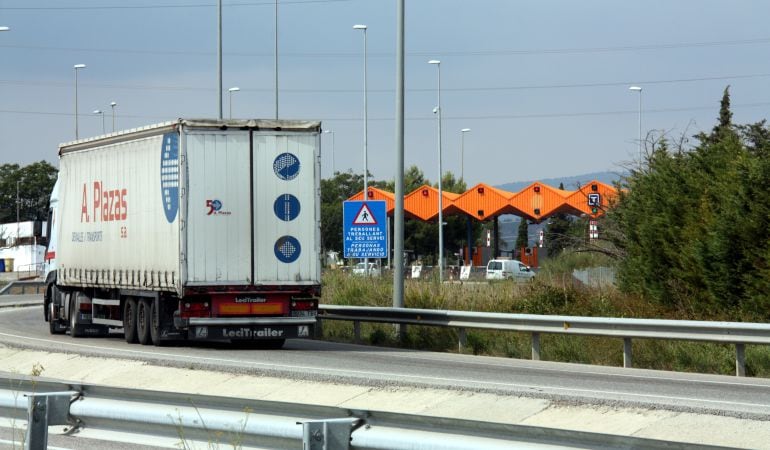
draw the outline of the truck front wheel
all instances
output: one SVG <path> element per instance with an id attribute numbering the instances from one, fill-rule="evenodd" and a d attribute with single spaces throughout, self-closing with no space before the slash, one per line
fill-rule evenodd
<path id="1" fill-rule="evenodd" d="M 52 300 L 48 305 L 48 314 L 49 330 L 50 334 L 62 334 L 66 331 L 66 327 L 60 325 L 59 320 L 55 314 L 55 306 Z"/>
<path id="2" fill-rule="evenodd" d="M 141 345 L 148 345 L 152 342 L 150 330 L 151 326 L 151 312 L 150 301 L 146 299 L 140 299 L 137 304 L 136 326 L 137 330 L 138 340 Z"/>
<path id="3" fill-rule="evenodd" d="M 78 323 L 78 312 L 77 308 L 76 295 L 73 293 L 70 300 L 69 316 L 70 328 L 70 336 L 74 338 L 78 338 L 84 335 L 83 329 L 82 331 L 83 326 Z"/>
<path id="4" fill-rule="evenodd" d="M 123 320 L 124 334 L 126 342 L 130 344 L 138 342 L 137 333 L 137 300 L 134 298 L 127 298 L 124 303 L 123 316 Z"/>

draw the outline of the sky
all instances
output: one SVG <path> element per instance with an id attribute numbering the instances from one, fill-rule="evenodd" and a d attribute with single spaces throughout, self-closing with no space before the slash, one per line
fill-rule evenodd
<path id="1" fill-rule="evenodd" d="M 729 84 L 735 123 L 752 123 L 764 119 L 770 106 L 770 31 L 767 27 L 770 2 L 759 0 L 651 0 L 640 2 L 585 0 L 406 0 L 405 131 L 405 166 L 417 165 L 430 181 L 438 179 L 437 67 L 427 61 L 441 60 L 442 169 L 463 176 L 469 186 L 482 182 L 495 185 L 516 181 L 564 177 L 599 171 L 620 171 L 638 159 L 640 97 L 643 135 L 658 129 L 674 140 L 713 128 L 724 88 Z M 0 33 L 0 163 L 26 164 L 44 159 L 57 166 L 57 145 L 75 138 L 75 63 L 88 65 L 78 72 L 79 137 L 95 136 L 112 130 L 112 101 L 118 131 L 185 117 L 218 117 L 216 0 L 0 0 L 0 25 L 11 29 Z M 362 172 L 364 163 L 364 35 L 352 25 L 367 24 L 368 168 L 375 180 L 391 180 L 395 173 L 396 0 L 278 0 L 279 118 L 320 120 L 327 133 L 322 136 L 322 176 L 327 179 L 333 170 Z M 274 114 L 274 0 L 223 0 L 223 113 L 229 117 L 229 87 L 241 87 L 232 96 L 233 118 L 272 118 Z M 642 87 L 641 94 L 628 88 L 633 85 Z"/>

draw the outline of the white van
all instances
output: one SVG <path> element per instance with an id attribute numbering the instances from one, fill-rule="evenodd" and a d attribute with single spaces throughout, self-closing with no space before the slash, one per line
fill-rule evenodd
<path id="1" fill-rule="evenodd" d="M 530 268 L 518 260 L 506 259 L 495 259 L 489 261 L 486 270 L 486 280 L 495 280 L 512 279 L 524 281 L 532 278 L 536 275 Z"/>
<path id="2" fill-rule="evenodd" d="M 354 275 L 361 276 L 378 277 L 382 275 L 382 270 L 379 264 L 374 262 L 369 262 L 368 270 L 365 262 L 359 262 L 353 267 L 352 274 Z"/>

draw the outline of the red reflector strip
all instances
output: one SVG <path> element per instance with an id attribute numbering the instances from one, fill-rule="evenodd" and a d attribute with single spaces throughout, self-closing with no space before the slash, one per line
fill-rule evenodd
<path id="1" fill-rule="evenodd" d="M 264 303 L 240 303 L 220 302 L 215 307 L 215 313 L 218 315 L 283 315 L 285 310 L 284 303 L 280 302 Z"/>

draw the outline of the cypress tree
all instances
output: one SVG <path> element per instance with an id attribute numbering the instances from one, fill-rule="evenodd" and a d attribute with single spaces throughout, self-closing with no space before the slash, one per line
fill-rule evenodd
<path id="1" fill-rule="evenodd" d="M 528 222 L 526 218 L 521 218 L 520 224 L 518 228 L 518 234 L 516 242 L 516 251 L 524 247 L 527 247 L 529 243 L 528 232 Z"/>

